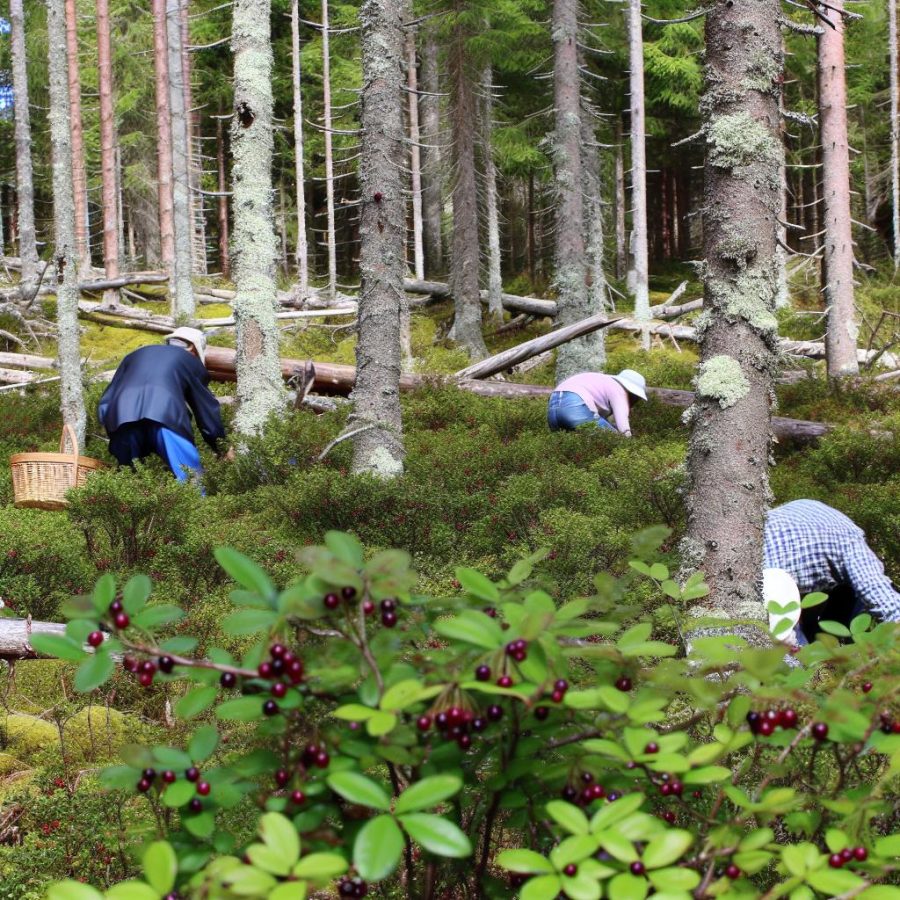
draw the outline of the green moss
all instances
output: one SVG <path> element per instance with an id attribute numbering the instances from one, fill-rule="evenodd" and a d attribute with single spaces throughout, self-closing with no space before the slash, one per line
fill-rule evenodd
<path id="1" fill-rule="evenodd" d="M 23 760 L 30 761 L 46 752 L 50 748 L 59 747 L 59 732 L 55 724 L 35 716 L 16 713 L 11 713 L 0 721 L 8 750 Z"/>
<path id="2" fill-rule="evenodd" d="M 721 408 L 724 409 L 732 406 L 748 394 L 749 384 L 737 360 L 730 356 L 718 355 L 701 364 L 695 383 L 698 395 L 718 401 Z"/>
<path id="3" fill-rule="evenodd" d="M 12 754 L 0 752 L 0 777 L 5 777 L 9 775 L 27 770 L 29 768 L 27 764 Z"/>
<path id="4" fill-rule="evenodd" d="M 142 730 L 139 725 L 132 717 L 124 715 L 118 710 L 103 706 L 91 705 L 82 709 L 64 724 L 64 736 L 69 761 L 78 760 L 91 761 L 116 759 L 121 746 L 129 740 L 133 740 Z"/>

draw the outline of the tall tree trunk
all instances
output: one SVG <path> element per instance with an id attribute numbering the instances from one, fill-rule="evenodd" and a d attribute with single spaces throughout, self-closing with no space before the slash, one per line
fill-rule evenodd
<path id="1" fill-rule="evenodd" d="M 632 205 L 632 234 L 633 274 L 631 278 L 633 285 L 635 319 L 649 321 L 649 274 L 647 217 L 644 72 L 641 9 L 641 0 L 628 0 L 629 61 Z M 650 346 L 649 331 L 645 329 L 642 334 L 642 347 L 646 350 Z"/>
<path id="2" fill-rule="evenodd" d="M 897 0 L 887 0 L 889 31 L 889 78 L 890 88 L 889 101 L 890 105 L 889 112 L 891 156 L 892 238 L 894 269 L 900 268 L 900 108 L 900 87 L 898 87 L 898 64 L 898 43 Z"/>
<path id="3" fill-rule="evenodd" d="M 323 123 L 324 127 L 326 208 L 326 236 L 328 271 L 327 294 L 333 300 L 336 294 L 337 276 L 337 259 L 335 225 L 334 174 L 332 130 L 332 116 L 330 70 L 330 33 L 328 0 L 321 0 L 322 34 Z"/>
<path id="4" fill-rule="evenodd" d="M 857 345 L 858 328 L 854 300 L 853 269 L 854 256 L 851 223 L 849 158 L 846 101 L 843 0 L 830 0 L 829 18 L 834 26 L 821 28 L 818 38 L 818 61 L 820 136 L 822 149 L 823 209 L 825 224 L 823 266 L 824 297 L 828 311 L 826 345 L 828 377 L 835 378 L 858 374 Z"/>
<path id="5" fill-rule="evenodd" d="M 192 265 L 192 238 L 193 232 L 190 181 L 190 161 L 184 71 L 182 55 L 181 0 L 166 0 L 170 119 L 172 136 L 172 168 L 174 247 L 173 286 L 173 314 L 176 318 L 193 319 L 196 309 L 191 279 Z"/>
<path id="6" fill-rule="evenodd" d="M 0 180 L 0 256 L 5 255 L 5 245 L 6 241 L 5 234 L 4 222 L 3 220 L 5 208 L 5 184 Z"/>
<path id="7" fill-rule="evenodd" d="M 52 156 L 52 180 L 54 208 L 54 258 L 57 276 L 57 309 L 58 351 L 61 391 L 61 412 L 64 423 L 73 427 L 80 447 L 85 442 L 86 416 L 82 389 L 78 317 L 79 292 L 76 248 L 76 226 L 73 181 L 73 165 L 69 97 L 69 69 L 67 62 L 66 16 L 64 0 L 47 0 L 49 64 L 50 123 Z"/>
<path id="8" fill-rule="evenodd" d="M 21 260 L 21 281 L 23 286 L 31 285 L 37 280 L 38 259 L 34 215 L 34 194 L 31 149 L 32 140 L 31 134 L 26 52 L 22 0 L 10 0 L 11 47 L 14 105 L 14 124 L 17 189 L 17 226 L 19 253 Z"/>
<path id="9" fill-rule="evenodd" d="M 587 237 L 585 248 L 589 286 L 589 307 L 592 313 L 600 312 L 608 308 L 607 286 L 604 268 L 604 240 L 601 168 L 594 122 L 594 113 L 584 105 L 581 112 L 581 133 L 584 233 Z M 596 370 L 602 370 L 606 364 L 605 330 L 600 329 L 581 339 L 590 349 L 592 364 Z"/>
<path id="10" fill-rule="evenodd" d="M 531 170 L 528 177 L 527 192 L 526 248 L 528 273 L 531 286 L 533 290 L 535 286 L 536 262 L 536 245 L 535 234 L 536 212 L 534 204 L 534 174 Z"/>
<path id="11" fill-rule="evenodd" d="M 625 185 L 624 152 L 621 117 L 617 115 L 615 119 L 615 195 L 614 199 L 615 221 L 616 277 L 621 279 L 626 277 L 628 262 L 626 239 L 626 209 L 627 203 Z"/>
<path id="12" fill-rule="evenodd" d="M 170 277 L 170 292 L 174 293 L 174 236 L 172 166 L 172 140 L 169 86 L 168 43 L 166 21 L 166 0 L 153 0 L 155 93 L 157 134 L 157 186 L 161 260 Z"/>
<path id="13" fill-rule="evenodd" d="M 474 135 L 476 114 L 473 79 L 465 46 L 469 35 L 463 24 L 457 23 L 452 36 L 448 62 L 451 82 L 451 108 L 455 177 L 453 189 L 453 225 L 450 278 L 451 292 L 454 299 L 454 321 L 450 337 L 467 350 L 473 360 L 484 358 L 488 353 L 481 331 L 482 319 L 479 286 L 479 249 Z"/>
<path id="14" fill-rule="evenodd" d="M 297 226 L 297 239 L 295 255 L 297 269 L 299 294 L 302 299 L 307 295 L 309 279 L 309 258 L 306 219 L 304 150 L 301 74 L 299 0 L 292 0 L 291 9 L 292 53 L 292 83 L 294 122 L 293 126 L 294 142 Z"/>
<path id="15" fill-rule="evenodd" d="M 397 163 L 404 158 L 401 86 L 403 49 L 400 13 L 402 6 L 393 0 L 364 0 L 361 9 L 363 84 L 361 99 L 362 151 L 359 174 L 361 195 L 360 248 L 361 293 L 359 305 L 356 383 L 353 392 L 354 409 L 348 429 L 360 429 L 353 439 L 353 470 L 390 478 L 403 473 L 403 452 L 400 398 L 400 355 L 401 301 L 403 296 L 405 208 L 403 200 L 403 180 Z"/>
<path id="16" fill-rule="evenodd" d="M 220 271 L 224 279 L 230 279 L 231 273 L 229 242 L 229 218 L 227 187 L 225 167 L 224 129 L 221 115 L 216 119 L 217 133 L 217 190 L 218 246 Z"/>
<path id="17" fill-rule="evenodd" d="M 501 321 L 503 316 L 500 238 L 497 180 L 497 174 L 493 156 L 492 142 L 493 124 L 493 82 L 492 69 L 489 64 L 483 72 L 482 85 L 483 94 L 480 113 L 484 179 L 485 213 L 487 237 L 488 295 L 488 311 L 491 316 Z"/>
<path id="18" fill-rule="evenodd" d="M 87 187 L 81 107 L 81 92 L 77 26 L 76 0 L 65 0 L 66 36 L 68 63 L 68 86 L 70 111 L 72 174 L 74 197 L 76 249 L 80 279 L 88 279 L 91 270 L 90 229 L 87 202 Z"/>
<path id="19" fill-rule="evenodd" d="M 279 364 L 275 272 L 276 241 L 274 227 L 272 179 L 273 127 L 271 16 L 271 0 L 234 0 L 232 46 L 234 57 L 234 116 L 232 122 L 235 299 L 234 304 L 237 339 L 237 393 L 239 405 L 235 418 L 236 429 L 243 434 L 259 433 L 270 415 L 283 407 L 285 397 Z"/>
<path id="20" fill-rule="evenodd" d="M 704 207 L 705 311 L 695 401 L 688 414 L 693 424 L 688 457 L 690 488 L 687 500 L 688 527 L 682 547 L 686 568 L 703 570 L 712 592 L 694 608 L 697 614 L 760 624 L 737 627 L 754 644 L 768 641 L 760 592 L 764 520 L 769 499 L 770 408 L 776 359 L 777 324 L 774 314 L 777 287 L 776 220 L 779 210 L 778 184 L 782 153 L 778 99 L 781 67 L 780 0 L 716 0 L 706 18 L 706 155 Z M 769 60 L 764 77 L 759 72 L 760 59 Z"/>
<path id="21" fill-rule="evenodd" d="M 100 135 L 103 235 L 103 253 L 106 279 L 117 279 L 119 272 L 119 238 L 120 230 L 118 218 L 115 148 L 115 115 L 113 91 L 109 10 L 109 0 L 96 0 L 96 17 L 100 122 Z M 119 297 L 117 289 L 104 292 L 104 303 L 115 303 Z"/>
<path id="22" fill-rule="evenodd" d="M 438 66 L 438 48 L 434 27 L 427 26 L 424 31 L 421 54 L 421 88 L 423 92 L 420 107 L 422 115 L 422 141 L 425 145 L 423 161 L 423 223 L 427 273 L 431 276 L 443 273 L 444 265 L 442 234 L 443 190 L 442 156 L 440 146 L 440 84 Z"/>
<path id="23" fill-rule="evenodd" d="M 410 25 L 406 29 L 405 39 L 410 151 L 410 168 L 411 178 L 413 267 L 416 279 L 424 279 L 425 272 L 423 214 L 422 179 L 419 115 L 418 68 L 416 47 L 417 41 L 417 32 L 415 27 Z"/>
<path id="24" fill-rule="evenodd" d="M 589 279 L 584 241 L 584 181 L 582 169 L 582 125 L 578 41 L 578 0 L 553 0 L 552 37 L 554 48 L 554 78 L 555 124 L 552 151 L 557 199 L 555 238 L 555 282 L 558 294 L 558 320 L 561 325 L 571 324 L 592 314 L 588 284 Z M 557 350 L 556 377 L 557 383 L 577 372 L 600 369 L 605 362 L 592 336 L 571 340 Z"/>

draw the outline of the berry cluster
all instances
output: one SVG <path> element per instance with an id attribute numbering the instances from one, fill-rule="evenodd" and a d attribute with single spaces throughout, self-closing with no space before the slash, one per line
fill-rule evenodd
<path id="1" fill-rule="evenodd" d="M 879 713 L 881 731 L 886 734 L 900 734 L 900 719 L 895 719 L 890 711 L 886 710 Z"/>
<path id="2" fill-rule="evenodd" d="M 308 769 L 314 767 L 322 769 L 327 768 L 330 762 L 330 757 L 324 744 L 310 743 L 305 747 L 301 756 L 301 763 Z"/>
<path id="3" fill-rule="evenodd" d="M 163 791 L 166 786 L 177 781 L 177 774 L 172 770 L 168 770 L 158 773 L 152 768 L 145 768 L 136 786 L 137 791 L 141 793 L 148 793 L 154 786 L 158 778 L 161 785 L 158 790 Z M 208 796 L 211 791 L 210 783 L 202 779 L 200 770 L 195 766 L 191 766 L 184 773 L 185 780 L 195 784 L 195 789 L 198 796 L 191 799 L 188 804 L 188 809 L 195 814 L 203 809 L 202 802 L 199 798 Z"/>
<path id="4" fill-rule="evenodd" d="M 162 665 L 158 665 L 164 661 L 167 668 L 162 671 L 171 671 L 174 666 L 174 661 L 169 657 L 161 657 L 156 664 L 152 660 L 146 659 L 141 661 L 132 657 L 125 657 L 123 661 L 123 667 L 126 672 L 137 675 L 139 683 L 144 687 L 151 687 L 158 668 L 162 669 Z M 167 666 L 170 661 L 172 663 L 171 667 Z"/>
<path id="5" fill-rule="evenodd" d="M 357 590 L 352 586 L 346 586 L 341 589 L 340 593 L 332 592 L 325 595 L 323 599 L 323 604 L 328 611 L 336 611 L 345 603 L 351 603 L 357 596 Z M 398 620 L 396 609 L 396 600 L 388 598 L 380 601 L 381 621 L 383 626 L 389 628 L 396 627 Z M 364 615 L 371 616 L 377 609 L 375 602 L 367 598 L 362 602 L 361 607 Z"/>
<path id="6" fill-rule="evenodd" d="M 433 715 L 424 714 L 417 719 L 417 729 L 423 733 L 428 732 L 433 726 L 446 741 L 455 741 L 462 751 L 467 751 L 473 744 L 472 732 L 479 733 L 484 731 L 490 722 L 499 721 L 503 716 L 503 708 L 495 703 L 487 707 L 484 716 L 477 716 L 471 711 L 454 705 Z"/>
<path id="7" fill-rule="evenodd" d="M 596 800 L 602 799 L 606 794 L 605 788 L 596 782 L 592 773 L 585 771 L 580 774 L 580 781 L 583 786 L 580 790 L 576 785 L 568 784 L 562 789 L 562 797 L 569 802 L 575 803 L 581 806 L 585 806 Z"/>
<path id="8" fill-rule="evenodd" d="M 778 726 L 783 729 L 792 729 L 797 727 L 798 717 L 796 711 L 791 708 L 776 710 L 771 708 L 762 712 L 754 711 L 748 712 L 746 718 L 751 731 L 754 735 L 768 736 L 772 734 Z M 822 740 L 827 736 L 827 726 L 825 726 L 825 733 L 820 737 L 815 732 L 817 726 L 813 726 L 814 736 Z"/>
<path id="9" fill-rule="evenodd" d="M 517 662 L 524 662 L 527 657 L 527 642 L 523 639 L 517 639 L 506 644 L 505 651 L 507 655 Z"/>
<path id="10" fill-rule="evenodd" d="M 853 848 L 846 848 L 839 852 L 834 853 L 829 856 L 829 865 L 833 868 L 842 868 L 848 863 L 853 861 L 860 862 L 865 862 L 868 857 L 867 849 L 861 846 Z"/>
<path id="11" fill-rule="evenodd" d="M 344 897 L 359 898 L 366 897 L 368 893 L 368 886 L 366 882 L 358 877 L 344 877 L 340 882 L 338 888 L 339 896 Z"/>

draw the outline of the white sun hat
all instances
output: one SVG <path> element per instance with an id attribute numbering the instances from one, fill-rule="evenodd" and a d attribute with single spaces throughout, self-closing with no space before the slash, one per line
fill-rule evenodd
<path id="1" fill-rule="evenodd" d="M 206 335 L 200 330 L 195 328 L 183 326 L 176 329 L 164 339 L 166 344 L 170 343 L 174 341 L 186 343 L 194 347 L 201 362 L 205 364 Z"/>
<path id="2" fill-rule="evenodd" d="M 612 376 L 614 380 L 621 384 L 627 391 L 644 400 L 647 401 L 646 386 L 646 381 L 643 375 L 636 371 L 629 369 L 624 369 L 617 375 Z"/>
<path id="3" fill-rule="evenodd" d="M 799 622 L 801 613 L 799 588 L 792 576 L 786 570 L 775 568 L 768 568 L 763 570 L 763 600 L 768 613 L 770 630 L 773 635 L 783 640 L 788 639 Z M 782 624 L 785 620 L 790 623 L 790 629 L 785 629 Z"/>

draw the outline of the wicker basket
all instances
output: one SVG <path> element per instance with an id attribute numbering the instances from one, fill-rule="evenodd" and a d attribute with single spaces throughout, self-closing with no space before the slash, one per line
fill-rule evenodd
<path id="1" fill-rule="evenodd" d="M 76 435 L 70 426 L 65 425 L 61 436 L 59 453 L 38 452 L 15 454 L 9 458 L 12 472 L 15 506 L 53 510 L 61 509 L 67 506 L 65 495 L 71 488 L 82 485 L 90 473 L 103 467 L 103 463 L 91 458 L 78 455 L 78 445 Z"/>

